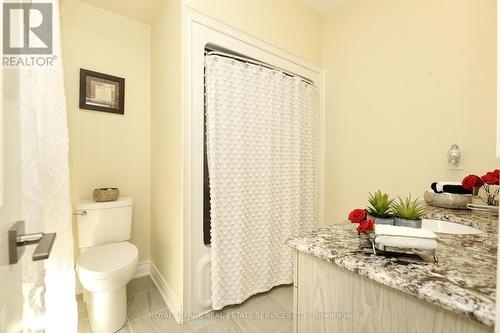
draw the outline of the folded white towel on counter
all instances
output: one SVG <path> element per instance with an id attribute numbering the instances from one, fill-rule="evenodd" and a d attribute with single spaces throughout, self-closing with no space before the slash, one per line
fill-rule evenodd
<path id="1" fill-rule="evenodd" d="M 443 192 L 443 186 L 446 185 L 462 185 L 462 183 L 458 182 L 452 182 L 442 181 L 438 181 L 436 185 L 436 188 L 438 192 Z"/>
<path id="2" fill-rule="evenodd" d="M 426 229 L 422 229 L 389 225 L 375 224 L 375 243 L 377 247 L 384 246 L 399 248 L 409 249 L 432 250 L 437 247 L 437 238 L 435 233 Z"/>

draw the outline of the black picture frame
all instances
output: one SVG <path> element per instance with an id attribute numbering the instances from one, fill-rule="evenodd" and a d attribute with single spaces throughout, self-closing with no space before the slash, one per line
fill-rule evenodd
<path id="1" fill-rule="evenodd" d="M 125 79 L 123 78 L 80 68 L 80 84 L 79 105 L 80 109 L 85 109 L 120 114 L 124 115 Z"/>

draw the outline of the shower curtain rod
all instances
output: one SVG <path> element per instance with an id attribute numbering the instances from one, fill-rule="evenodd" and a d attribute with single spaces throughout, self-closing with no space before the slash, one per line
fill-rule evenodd
<path id="1" fill-rule="evenodd" d="M 221 51 L 213 50 L 208 49 L 204 51 L 206 55 L 216 55 L 234 59 L 235 60 L 256 65 L 264 67 L 272 70 L 276 70 L 281 72 L 289 76 L 295 77 L 299 77 L 303 81 L 306 83 L 314 86 L 314 82 L 300 75 L 284 70 L 281 68 L 250 58 L 243 57 Z"/>

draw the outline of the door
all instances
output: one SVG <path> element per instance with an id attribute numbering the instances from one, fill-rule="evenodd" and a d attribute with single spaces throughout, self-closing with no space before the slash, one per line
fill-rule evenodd
<path id="1" fill-rule="evenodd" d="M 2 94 L 2 103 L 0 103 L 0 222 L 0 332 L 19 332 L 22 328 L 23 300 L 22 288 L 23 274 L 21 261 L 13 265 L 9 265 L 8 240 L 8 229 L 17 221 L 22 219 L 21 212 L 21 200 L 20 137 L 19 110 L 19 83 L 17 70 L 12 69 L 0 71 L 0 90 Z"/>

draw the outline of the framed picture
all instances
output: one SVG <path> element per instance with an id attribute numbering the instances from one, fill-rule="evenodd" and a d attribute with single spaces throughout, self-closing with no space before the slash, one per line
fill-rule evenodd
<path id="1" fill-rule="evenodd" d="M 126 79 L 105 74 L 84 69 L 80 69 L 80 90 L 79 105 L 81 109 L 86 109 L 120 114 L 124 114 L 124 102 L 125 80 Z"/>

